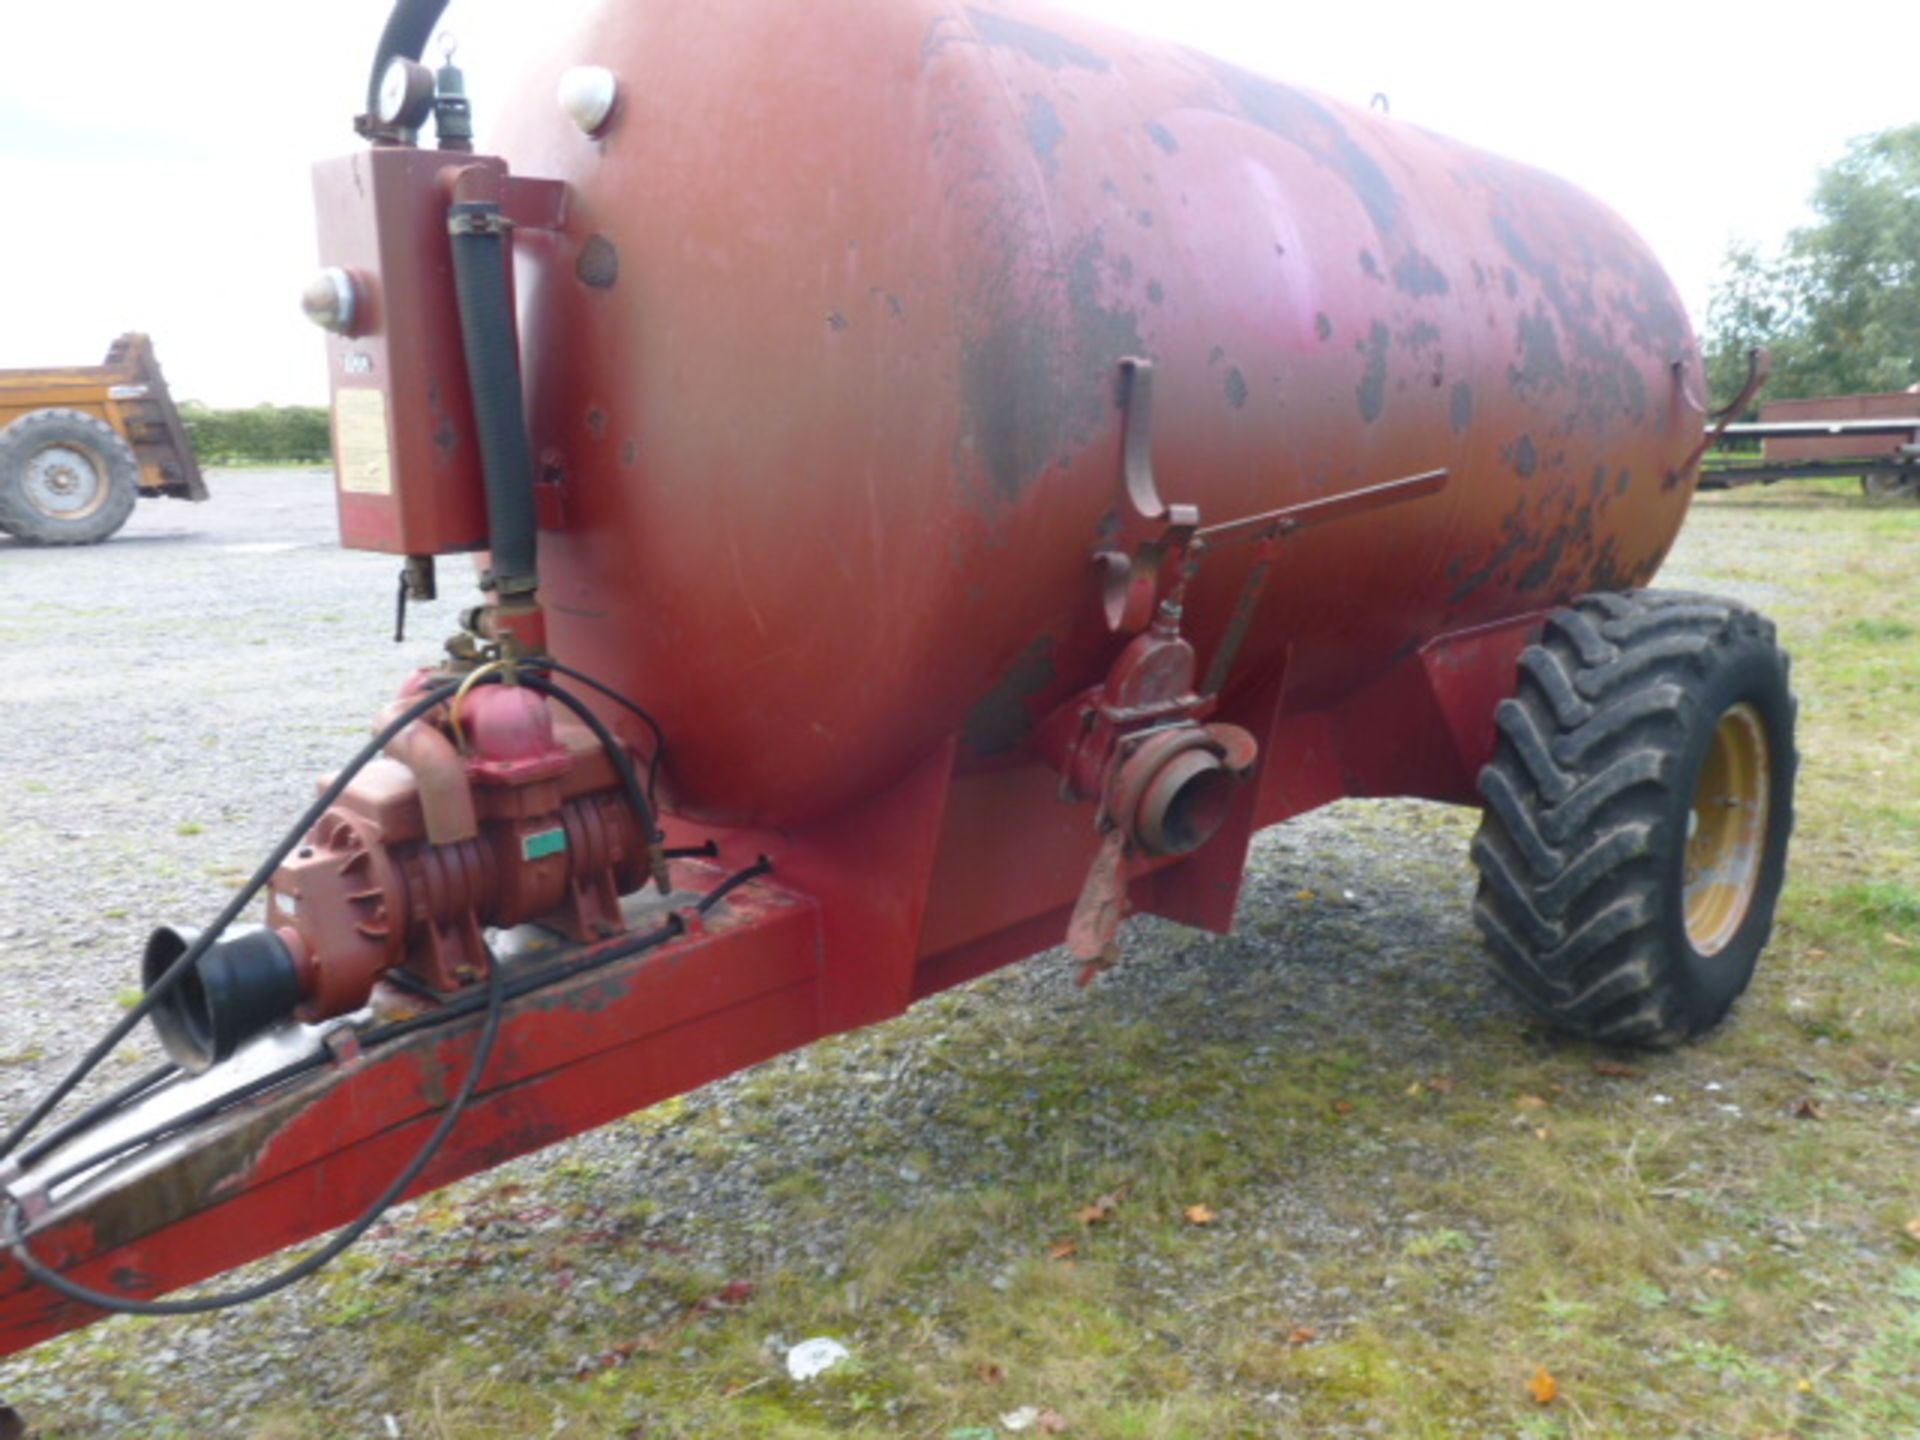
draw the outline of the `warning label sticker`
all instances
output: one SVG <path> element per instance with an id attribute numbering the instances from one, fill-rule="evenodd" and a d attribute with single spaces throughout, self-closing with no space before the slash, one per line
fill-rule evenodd
<path id="1" fill-rule="evenodd" d="M 392 491 L 392 467 L 384 391 L 374 388 L 338 389 L 334 403 L 336 469 L 340 491 L 353 494 L 390 495 Z"/>

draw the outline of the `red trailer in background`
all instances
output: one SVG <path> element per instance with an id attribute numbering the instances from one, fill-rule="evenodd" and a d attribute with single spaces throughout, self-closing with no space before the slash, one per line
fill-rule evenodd
<path id="1" fill-rule="evenodd" d="M 1762 442 L 1757 462 L 1743 456 L 1704 470 L 1699 488 L 1722 489 L 1799 477 L 1858 476 L 1865 494 L 1879 498 L 1920 497 L 1920 386 L 1907 391 L 1780 400 L 1763 405 L 1758 422 L 1727 426 L 1724 437 L 1736 443 L 1757 439 Z"/>

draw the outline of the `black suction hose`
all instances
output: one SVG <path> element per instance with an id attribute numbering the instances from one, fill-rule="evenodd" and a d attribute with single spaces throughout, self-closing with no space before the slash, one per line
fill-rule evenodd
<path id="1" fill-rule="evenodd" d="M 380 37 L 369 81 L 366 109 L 369 116 L 377 112 L 382 79 L 389 64 L 398 56 L 419 60 L 434 29 L 447 7 L 448 0 L 397 0 Z"/>
<path id="2" fill-rule="evenodd" d="M 533 463 L 524 412 L 516 333 L 508 280 L 508 233 L 500 205 L 490 200 L 456 201 L 449 210 L 455 288 L 486 495 L 492 557 L 491 583 L 499 599 L 530 598 L 538 586 Z"/>

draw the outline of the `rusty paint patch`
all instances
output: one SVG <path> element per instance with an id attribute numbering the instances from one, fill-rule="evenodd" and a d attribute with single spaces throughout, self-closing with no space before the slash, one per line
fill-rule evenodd
<path id="1" fill-rule="evenodd" d="M 1155 145 L 1168 155 L 1173 155 L 1179 153 L 1181 146 L 1176 136 L 1163 124 L 1157 121 L 1151 121 L 1146 123 L 1145 130 Z"/>
<path id="2" fill-rule="evenodd" d="M 1388 352 L 1391 338 L 1386 323 L 1377 321 L 1371 326 L 1367 340 L 1357 347 L 1364 356 L 1364 371 L 1356 390 L 1359 413 L 1365 423 L 1372 424 L 1383 414 L 1386 394 Z"/>
<path id="3" fill-rule="evenodd" d="M 1469 382 L 1464 380 L 1454 383 L 1450 397 L 1450 425 L 1453 433 L 1457 435 L 1466 433 L 1472 422 L 1474 411 L 1473 389 Z"/>
<path id="4" fill-rule="evenodd" d="M 1523 479 L 1531 478 L 1538 470 L 1538 454 L 1536 445 L 1531 434 L 1522 434 L 1512 449 L 1512 461 L 1515 472 Z"/>
<path id="5" fill-rule="evenodd" d="M 1025 742 L 1033 722 L 1027 702 L 1047 689 L 1055 681 L 1057 643 L 1051 636 L 1044 636 L 1030 644 L 968 716 L 963 727 L 962 742 L 968 750 L 983 757 L 1010 754 Z"/>
<path id="6" fill-rule="evenodd" d="M 1065 260 L 1065 333 L 1040 302 L 1000 301 L 1002 318 L 967 348 L 963 369 L 963 394 L 971 424 L 971 440 L 985 467 L 995 495 L 1007 504 L 1017 501 L 1048 467 L 1088 441 L 1111 414 L 1113 377 L 1121 357 L 1147 353 L 1132 309 L 1109 309 L 1101 300 L 1103 276 L 1108 270 L 1121 279 L 1131 274 L 1130 260 L 1109 260 L 1102 235 L 1097 230 L 1074 246 Z"/>
<path id="7" fill-rule="evenodd" d="M 1066 135 L 1066 131 L 1052 102 L 1047 96 L 1038 93 L 1027 95 L 1023 121 L 1023 128 L 1030 148 L 1051 176 L 1057 169 L 1056 149 Z"/>
<path id="8" fill-rule="evenodd" d="M 1137 223 L 1144 228 L 1153 228 L 1155 221 L 1154 213 L 1149 209 L 1141 209 L 1134 217 Z"/>
<path id="9" fill-rule="evenodd" d="M 1417 250 L 1408 249 L 1394 265 L 1393 277 L 1396 287 L 1405 293 L 1416 298 L 1448 294 L 1451 287 L 1447 276 L 1428 256 Z"/>
<path id="10" fill-rule="evenodd" d="M 1245 119 L 1302 147 L 1320 164 L 1332 170 L 1352 192 L 1381 233 L 1393 232 L 1400 224 L 1401 201 L 1388 176 L 1376 160 L 1353 139 L 1339 115 L 1308 94 L 1215 59 L 1207 66 Z"/>
<path id="11" fill-rule="evenodd" d="M 1537 306 L 1531 314 L 1522 316 L 1517 327 L 1518 360 L 1510 367 L 1509 376 L 1515 392 L 1528 400 L 1543 397 L 1566 382 L 1567 372 L 1554 325 L 1543 306 Z"/>
<path id="12" fill-rule="evenodd" d="M 1330 339 L 1333 333 L 1333 325 L 1329 316 L 1324 312 L 1316 312 L 1314 324 L 1316 336 L 1320 341 L 1324 342 Z"/>
<path id="13" fill-rule="evenodd" d="M 1073 248 L 1067 259 L 1067 294 L 1073 339 L 1083 367 L 1094 382 L 1091 388 L 1100 397 L 1095 410 L 1105 410 L 1108 380 L 1122 357 L 1145 353 L 1146 348 L 1138 330 L 1136 316 L 1130 309 L 1108 309 L 1100 300 L 1101 268 L 1107 259 L 1103 236 L 1097 231 Z M 1132 276 L 1131 259 L 1123 256 L 1113 265 L 1124 280 Z"/>
<path id="14" fill-rule="evenodd" d="M 1363 248 L 1359 253 L 1359 264 L 1362 272 L 1372 279 L 1384 279 L 1383 273 L 1377 260 L 1370 250 Z"/>
<path id="15" fill-rule="evenodd" d="M 593 407 L 586 413 L 586 424 L 588 429 L 595 438 L 604 438 L 608 428 L 608 418 L 604 410 L 598 407 Z"/>
<path id="16" fill-rule="evenodd" d="M 1504 523 L 1506 531 L 1504 539 L 1485 564 L 1464 576 L 1448 598 L 1448 605 L 1456 605 L 1471 597 L 1485 585 L 1527 544 L 1529 537 L 1517 520 L 1510 516 Z"/>
<path id="17" fill-rule="evenodd" d="M 620 455 L 621 464 L 629 467 L 637 463 L 639 453 L 637 439 L 631 437 L 624 442 Z"/>
<path id="18" fill-rule="evenodd" d="M 620 268 L 619 254 L 613 243 L 605 235 L 595 234 L 586 241 L 576 261 L 575 270 L 577 278 L 584 284 L 595 289 L 611 289 L 617 281 Z"/>
<path id="19" fill-rule="evenodd" d="M 1071 67 L 1105 74 L 1112 68 L 1105 58 L 1081 43 L 1042 26 L 1010 16 L 970 6 L 967 11 L 968 19 L 977 36 L 990 46 L 1015 50 L 1053 71 Z"/>
<path id="20" fill-rule="evenodd" d="M 1517 590 L 1523 594 L 1543 587 L 1557 569 L 1572 536 L 1569 528 L 1562 528 L 1553 535 L 1544 549 L 1520 575 L 1517 582 Z"/>
<path id="21" fill-rule="evenodd" d="M 1401 333 L 1402 343 L 1413 353 L 1417 355 L 1438 342 L 1442 337 L 1442 333 L 1437 326 L 1425 320 L 1418 320 Z"/>
<path id="22" fill-rule="evenodd" d="M 1157 305 L 1163 302 L 1165 294 L 1163 285 L 1157 279 L 1148 281 L 1146 289 L 1147 298 L 1152 303 Z"/>
<path id="23" fill-rule="evenodd" d="M 1244 407 L 1249 395 L 1249 389 L 1243 374 L 1238 367 L 1233 367 L 1228 370 L 1225 380 L 1225 392 L 1229 405 L 1236 410 Z"/>
<path id="24" fill-rule="evenodd" d="M 848 317 L 841 311 L 835 310 L 828 313 L 826 320 L 829 329 L 836 333 L 847 330 L 851 323 Z"/>
<path id="25" fill-rule="evenodd" d="M 1062 416 L 1069 402 L 1052 360 L 1060 337 L 1042 314 L 1021 313 L 994 327 L 967 350 L 962 387 L 972 427 L 972 440 L 998 498 L 1013 504 L 1057 456 L 1064 438 Z"/>

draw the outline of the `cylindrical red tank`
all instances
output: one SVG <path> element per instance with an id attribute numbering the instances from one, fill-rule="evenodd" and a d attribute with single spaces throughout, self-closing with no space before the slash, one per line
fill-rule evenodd
<path id="1" fill-rule="evenodd" d="M 1313 530 L 1286 544 L 1227 688 L 1270 675 L 1289 651 L 1288 707 L 1331 704 L 1426 638 L 1651 577 L 1683 517 L 1693 478 L 1679 473 L 1701 432 L 1702 373 L 1687 318 L 1660 266 L 1620 219 L 1557 178 L 1202 56 L 1031 6 L 902 0 L 638 0 L 610 5 L 532 78 L 490 138 L 517 172 L 565 179 L 574 197 L 563 233 L 521 236 L 520 315 L 536 447 L 561 494 L 540 553 L 555 652 L 653 706 L 671 739 L 674 808 L 716 823 L 786 824 L 870 793 L 956 731 L 972 765 L 1018 749 L 1036 719 L 1102 676 L 1122 642 L 1106 630 L 1092 557 L 1122 508 L 1118 362 L 1148 356 L 1157 368 L 1151 449 L 1160 492 L 1212 524 L 1445 466 L 1453 478 L 1441 494 Z M 1207 665 L 1253 560 L 1245 545 L 1207 555 L 1189 598 L 1187 631 Z M 603 65 L 620 80 L 618 109 L 598 137 L 586 137 L 553 100 L 560 72 Z"/>

